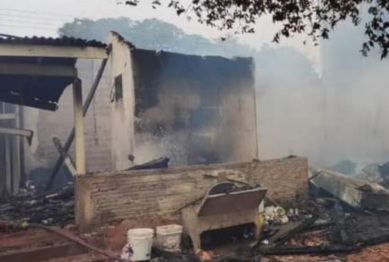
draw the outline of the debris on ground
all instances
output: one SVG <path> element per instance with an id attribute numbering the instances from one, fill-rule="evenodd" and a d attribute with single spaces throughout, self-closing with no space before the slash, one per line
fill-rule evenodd
<path id="1" fill-rule="evenodd" d="M 29 191 L 22 191 L 20 195 L 7 199 L 4 202 L 0 202 L 0 220 L 11 221 L 22 223 L 23 222 L 44 224 L 47 225 L 58 225 L 63 226 L 74 222 L 74 188 L 72 184 L 70 184 L 57 190 L 38 195 L 36 193 L 33 189 Z"/>
<path id="2" fill-rule="evenodd" d="M 260 238 L 255 240 L 254 227 L 247 225 L 228 228 L 221 228 L 219 232 L 210 231 L 203 234 L 203 247 L 196 249 L 182 244 L 181 251 L 172 252 L 153 247 L 151 261 L 156 262 L 250 262 L 272 261 L 305 262 L 333 262 L 386 261 L 389 257 L 389 212 L 389 191 L 379 184 L 326 170 L 317 170 L 311 169 L 310 184 L 317 189 L 310 199 L 296 199 L 287 203 L 276 201 L 264 196 L 258 212 L 258 218 L 262 226 Z M 54 191 L 38 195 L 33 186 L 5 202 L 0 203 L 0 220 L 11 221 L 20 228 L 27 228 L 36 224 L 56 226 L 65 226 L 73 223 L 74 194 L 73 185 L 69 185 Z M 251 185 L 239 181 L 221 182 L 208 190 L 211 197 L 224 194 L 230 197 L 241 191 L 259 189 L 258 185 Z M 100 255 L 91 257 L 99 257 L 98 262 L 120 260 L 120 254 L 115 254 L 96 248 Z M 87 243 L 94 237 L 81 238 L 73 236 L 64 245 L 78 244 L 89 249 L 96 249 Z M 213 251 L 215 246 L 229 242 L 229 251 Z M 63 231 L 54 227 L 45 229 L 61 234 L 68 235 L 66 227 Z M 75 256 L 89 261 L 87 253 Z M 127 245 L 126 254 L 131 258 L 131 248 Z M 374 167 L 375 171 L 383 170 L 383 165 Z M 56 242 L 54 248 L 65 248 Z M 207 175 L 211 179 L 219 178 Z M 1 228 L 7 226 L 0 223 Z M 69 259 L 63 261 L 78 261 Z"/>
<path id="3" fill-rule="evenodd" d="M 373 183 L 359 179 L 353 178 L 342 174 L 327 170 L 316 170 L 309 182 L 319 189 L 323 190 L 348 205 L 354 208 L 365 209 L 380 211 L 384 210 L 389 211 L 389 191 L 377 183 Z"/>
<path id="4" fill-rule="evenodd" d="M 169 165 L 170 159 L 166 157 L 161 157 L 139 165 L 136 165 L 128 169 L 129 170 L 139 170 L 154 169 L 167 168 Z"/>
<path id="5" fill-rule="evenodd" d="M 262 255 L 274 259 L 269 261 L 294 261 L 298 262 L 307 261 L 348 261 L 352 262 L 359 261 L 385 261 L 389 254 L 384 251 L 385 255 L 380 257 L 384 260 L 379 260 L 377 255 L 371 260 L 364 255 L 360 256 L 355 254 L 371 254 L 371 250 L 389 250 L 389 230 L 388 195 L 388 191 L 379 184 L 361 180 L 326 170 L 320 171 L 311 169 L 310 181 L 317 190 L 310 202 L 314 208 L 305 205 L 306 210 L 303 211 L 304 206 L 298 210 L 302 213 L 311 212 L 311 216 L 297 222 L 291 220 L 285 224 L 279 223 L 269 231 L 276 232 L 271 236 L 261 234 L 266 241 L 262 240 L 256 250 Z M 264 233 L 269 230 L 265 221 Z M 287 211 L 288 216 L 294 212 Z"/>

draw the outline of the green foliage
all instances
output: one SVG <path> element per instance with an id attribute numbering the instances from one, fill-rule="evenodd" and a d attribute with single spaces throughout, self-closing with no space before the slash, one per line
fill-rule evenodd
<path id="1" fill-rule="evenodd" d="M 60 36 L 69 36 L 81 38 L 94 39 L 105 42 L 110 31 L 116 31 L 136 46 L 145 49 L 162 50 L 187 54 L 204 55 L 210 54 L 224 56 L 248 56 L 250 53 L 250 48 L 240 46 L 235 39 L 229 39 L 225 41 L 217 40 L 211 41 L 199 35 L 188 35 L 181 29 L 171 24 L 155 19 L 146 19 L 140 22 L 135 22 L 126 18 L 120 18 L 116 19 L 101 19 L 94 21 L 87 19 L 76 19 L 71 23 L 64 24 L 59 30 Z"/>
<path id="2" fill-rule="evenodd" d="M 240 33 L 254 33 L 254 25 L 260 18 L 266 15 L 270 15 L 274 23 L 278 24 L 282 27 L 274 36 L 274 41 L 279 42 L 282 37 L 288 38 L 296 34 L 306 33 L 317 45 L 320 39 L 328 39 L 331 30 L 337 26 L 340 21 L 349 20 L 356 26 L 361 22 L 361 10 L 364 6 L 368 6 L 369 19 L 365 22 L 365 33 L 368 38 L 362 45 L 361 51 L 363 55 L 367 55 L 371 48 L 378 47 L 382 58 L 387 56 L 389 49 L 389 22 L 388 18 L 389 8 L 389 0 L 318 0 L 272 0 L 222 0 L 192 0 L 190 5 L 184 4 L 182 0 L 170 0 L 164 2 L 170 7 L 176 10 L 177 15 L 185 13 L 186 16 L 195 16 L 197 20 L 210 26 L 222 29 L 232 29 Z M 141 0 L 124 1 L 127 5 L 136 6 Z M 153 7 L 161 6 L 162 1 L 154 0 L 152 3 Z"/>

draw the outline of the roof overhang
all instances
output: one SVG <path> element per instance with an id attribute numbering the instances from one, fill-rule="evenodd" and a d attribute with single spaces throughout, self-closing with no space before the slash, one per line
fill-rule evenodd
<path id="1" fill-rule="evenodd" d="M 31 64 L 24 64 L 20 63 L 16 64 L 10 63 L 0 63 L 0 75 L 11 75 L 30 76 L 63 77 L 73 77 L 73 78 L 77 77 L 77 70 L 75 67 L 69 66 L 47 65 Z"/>
<path id="2" fill-rule="evenodd" d="M 65 88 L 74 82 L 78 77 L 77 70 L 75 66 L 77 59 L 107 59 L 109 52 L 106 44 L 96 41 L 65 37 L 61 38 L 27 37 L 23 38 L 10 36 L 0 37 L 0 101 L 54 111 L 57 109 L 58 102 Z"/>
<path id="3" fill-rule="evenodd" d="M 65 58 L 72 58 L 95 59 L 104 59 L 108 58 L 108 53 L 106 48 L 102 47 L 92 47 L 62 46 L 41 45 L 23 44 L 0 44 L 0 56 L 8 57 L 12 56 L 21 57 L 42 57 Z"/>

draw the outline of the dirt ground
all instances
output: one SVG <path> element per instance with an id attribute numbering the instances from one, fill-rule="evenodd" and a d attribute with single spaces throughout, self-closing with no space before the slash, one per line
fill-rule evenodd
<path id="1" fill-rule="evenodd" d="M 379 245 L 365 248 L 359 252 L 342 256 L 335 255 L 325 256 L 311 256 L 307 255 L 299 256 L 276 256 L 265 259 L 262 261 L 271 262 L 389 262 L 389 243 Z M 91 253 L 81 255 L 45 261 L 46 262 L 107 262 L 112 261 L 102 256 L 97 254 Z"/>

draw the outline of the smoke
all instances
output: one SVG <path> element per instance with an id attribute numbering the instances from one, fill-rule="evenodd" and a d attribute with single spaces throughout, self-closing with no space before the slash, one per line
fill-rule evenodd
<path id="1" fill-rule="evenodd" d="M 260 158 L 273 158 L 292 154 L 297 155 L 307 156 L 311 164 L 320 167 L 326 167 L 344 159 L 352 160 L 362 165 L 374 162 L 389 161 L 389 104 L 386 100 L 389 96 L 389 65 L 387 60 L 380 61 L 378 54 L 373 52 L 368 58 L 362 56 L 359 52 L 364 39 L 363 27 L 355 28 L 346 22 L 333 33 L 331 39 L 322 43 L 321 50 L 323 73 L 321 80 L 313 70 L 307 70 L 310 61 L 282 56 L 273 56 L 273 60 L 267 59 L 257 59 L 257 87 L 259 143 Z M 274 65 L 271 69 L 267 63 Z M 265 66 L 265 72 L 261 72 Z"/>
<path id="2" fill-rule="evenodd" d="M 372 52 L 368 58 L 362 57 L 359 51 L 365 39 L 363 21 L 358 29 L 347 22 L 340 25 L 330 36 L 330 40 L 321 43 L 320 51 L 322 73 L 319 75 L 312 62 L 294 48 L 281 46 L 270 47 L 266 46 L 257 51 L 241 44 L 235 39 L 230 39 L 224 42 L 210 40 L 198 35 L 187 35 L 176 26 L 153 19 L 135 23 L 125 19 L 104 19 L 95 21 L 85 21 L 81 24 L 74 23 L 66 25 L 61 29 L 61 34 L 78 37 L 105 40 L 109 30 L 117 30 L 127 39 L 134 42 L 137 47 L 155 50 L 166 49 L 179 53 L 203 55 L 240 56 L 252 56 L 255 60 L 256 68 L 257 105 L 259 141 L 259 155 L 261 159 L 281 157 L 294 154 L 308 157 L 311 165 L 319 167 L 327 167 L 340 160 L 347 159 L 357 162 L 362 165 L 366 163 L 385 161 L 389 160 L 389 105 L 386 101 L 389 96 L 388 60 L 380 60 L 378 52 Z M 164 150 L 171 150 L 171 146 L 165 145 Z M 147 146 L 143 151 L 150 152 Z M 256 34 L 263 35 L 259 30 Z"/>

